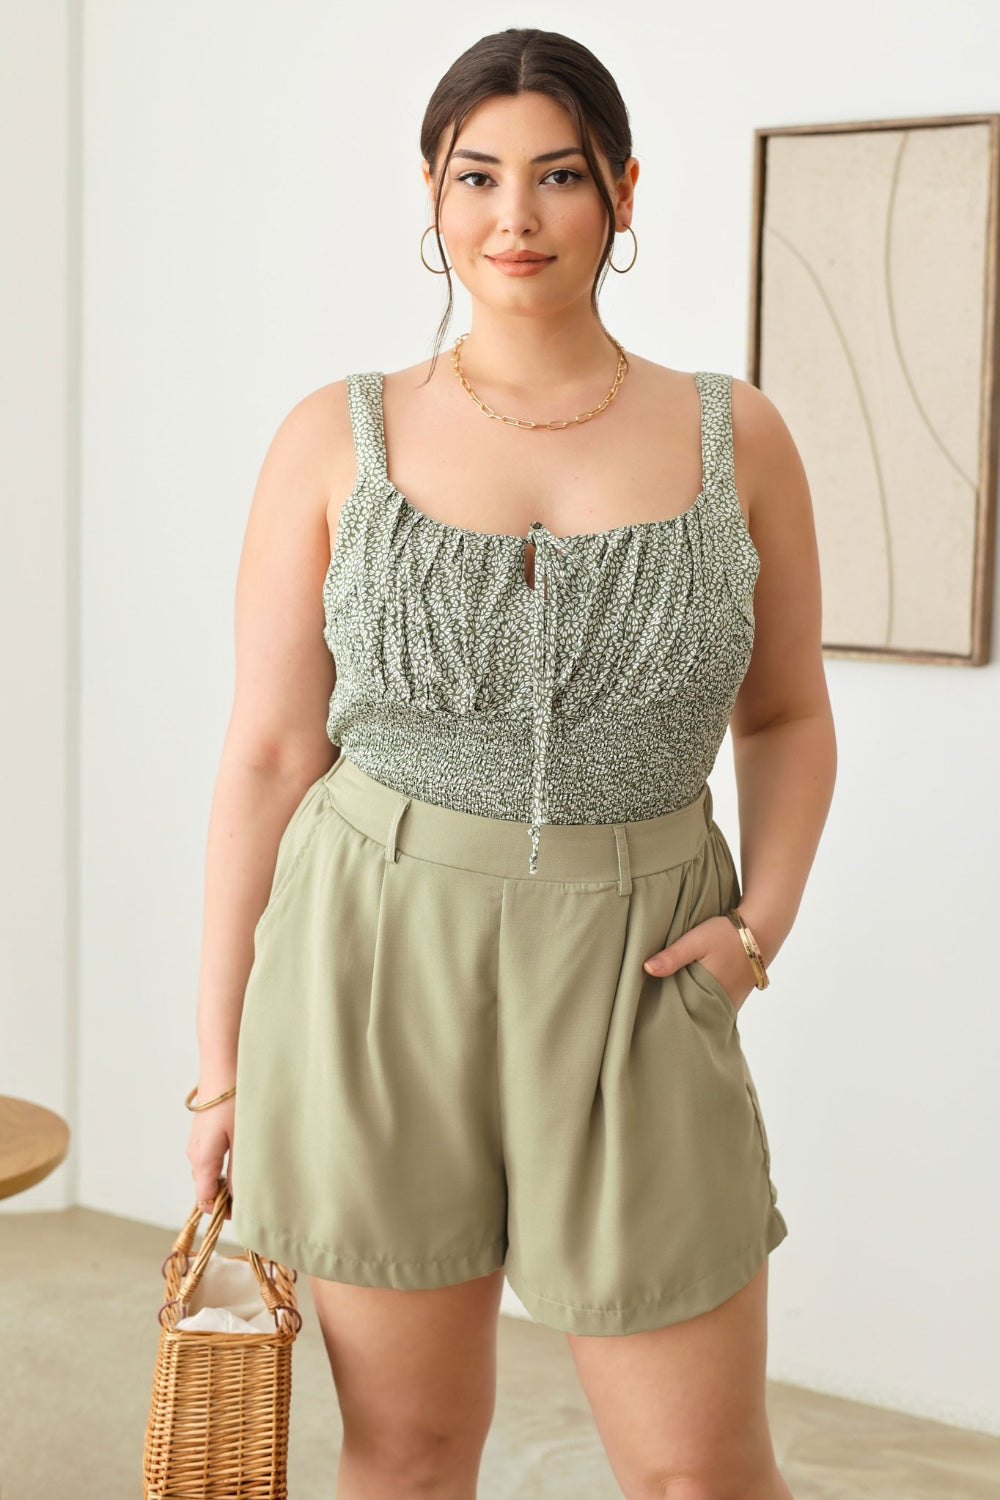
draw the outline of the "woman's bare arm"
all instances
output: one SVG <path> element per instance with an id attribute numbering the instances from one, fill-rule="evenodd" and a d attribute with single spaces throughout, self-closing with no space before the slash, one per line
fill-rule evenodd
<path id="1" fill-rule="evenodd" d="M 237 1044 L 245 988 L 253 959 L 253 932 L 268 899 L 280 837 L 304 791 L 335 761 L 336 753 L 326 734 L 327 704 L 335 682 L 335 665 L 323 637 L 322 585 L 330 557 L 327 513 L 333 476 L 344 470 L 344 398 L 341 381 L 304 397 L 283 420 L 266 453 L 251 503 L 235 590 L 235 688 L 208 823 L 201 953 L 197 996 L 198 1100 L 210 1099 L 235 1083 Z M 224 1149 L 220 1135 L 231 1136 L 233 1099 L 193 1116 L 191 1156 L 201 1199 L 214 1194 Z"/>
<path id="2" fill-rule="evenodd" d="M 811 499 L 801 459 L 786 424 L 771 401 L 758 388 L 734 378 L 732 403 L 737 491 L 748 504 L 751 535 L 761 560 L 754 598 L 755 632 L 752 660 L 736 698 L 730 724 L 738 792 L 741 868 L 739 910 L 759 943 L 765 966 L 776 956 L 794 921 L 830 806 L 836 775 L 836 740 L 822 657 L 820 572 Z M 651 973 L 669 974 L 696 958 L 719 980 L 737 1010 L 753 988 L 755 979 L 738 931 L 725 915 L 708 918 L 643 962 Z"/>
<path id="3" fill-rule="evenodd" d="M 736 701 L 730 723 L 738 791 L 742 888 L 740 910 L 759 942 L 765 965 L 775 956 L 793 924 L 831 804 L 837 767 L 836 737 L 823 663 L 820 568 L 811 498 L 801 458 L 789 430 L 772 402 L 756 386 L 733 380 L 734 441 L 744 463 L 736 478 L 749 503 L 751 533 L 762 561 L 753 601 L 756 625 L 753 657 Z"/>

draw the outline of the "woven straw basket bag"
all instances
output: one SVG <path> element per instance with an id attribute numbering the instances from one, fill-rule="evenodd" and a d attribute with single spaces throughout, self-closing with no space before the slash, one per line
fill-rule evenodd
<path id="1" fill-rule="evenodd" d="M 167 1297 L 157 1315 L 161 1326 L 143 1456 L 143 1500 L 288 1500 L 286 1471 L 291 1390 L 291 1351 L 302 1322 L 295 1295 L 296 1272 L 247 1250 L 239 1257 L 221 1257 L 222 1262 L 249 1262 L 258 1280 L 263 1303 L 275 1317 L 275 1331 L 242 1333 L 176 1328 L 216 1246 L 231 1199 L 223 1181 L 200 1248 L 192 1264 L 191 1253 L 196 1228 L 203 1215 L 196 1206 L 162 1265 Z"/>

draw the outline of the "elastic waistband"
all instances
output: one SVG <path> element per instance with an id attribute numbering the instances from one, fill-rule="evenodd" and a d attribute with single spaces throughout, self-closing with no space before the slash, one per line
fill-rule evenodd
<path id="1" fill-rule="evenodd" d="M 620 823 L 542 825 L 536 874 L 526 873 L 531 824 L 482 816 L 431 803 L 398 791 L 370 777 L 342 752 L 323 778 L 330 803 L 353 828 L 384 847 L 384 859 L 394 861 L 400 852 L 422 859 L 508 879 L 608 883 L 617 882 L 620 894 L 629 894 L 632 877 L 656 873 L 688 861 L 699 852 L 713 825 L 712 797 L 708 782 L 690 804 L 653 818 Z"/>

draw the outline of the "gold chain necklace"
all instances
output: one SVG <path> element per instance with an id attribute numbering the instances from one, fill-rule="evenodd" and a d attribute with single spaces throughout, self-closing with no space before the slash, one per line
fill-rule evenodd
<path id="1" fill-rule="evenodd" d="M 558 419 L 543 423 L 499 414 L 479 398 L 469 383 L 461 367 L 459 352 L 460 347 L 469 335 L 467 331 L 457 339 L 451 351 L 451 358 L 455 372 L 468 394 L 485 415 L 510 425 L 527 429 L 562 429 L 570 425 L 586 422 L 606 408 L 615 396 L 629 366 L 626 354 L 622 345 L 612 337 L 608 336 L 618 351 L 618 365 L 615 378 L 610 390 L 598 406 L 571 419 Z"/>

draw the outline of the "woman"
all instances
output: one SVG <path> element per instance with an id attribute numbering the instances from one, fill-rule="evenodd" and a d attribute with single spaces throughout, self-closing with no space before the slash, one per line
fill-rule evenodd
<path id="1" fill-rule="evenodd" d="M 472 1495 L 494 1407 L 496 1318 L 504 1274 L 536 1319 L 565 1332 L 622 1493 L 784 1498 L 764 1409 L 767 1255 L 785 1236 L 758 1102 L 735 1019 L 779 951 L 795 917 L 833 793 L 835 740 L 821 657 L 818 560 L 806 476 L 785 422 L 760 390 L 719 372 L 679 372 L 624 350 L 600 322 L 595 295 L 618 232 L 630 228 L 638 166 L 615 81 L 589 51 L 561 34 L 514 28 L 482 39 L 455 62 L 431 98 L 420 138 L 437 248 L 472 296 L 471 328 L 446 361 L 355 374 L 308 395 L 284 420 L 267 454 L 251 509 L 237 587 L 237 686 L 210 823 L 198 1029 L 201 1066 L 189 1153 L 202 1208 L 210 1208 L 227 1150 L 235 1232 L 245 1244 L 308 1273 L 344 1417 L 338 1496 Z M 739 788 L 742 888 L 705 779 L 730 723 Z"/>

